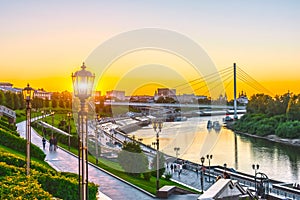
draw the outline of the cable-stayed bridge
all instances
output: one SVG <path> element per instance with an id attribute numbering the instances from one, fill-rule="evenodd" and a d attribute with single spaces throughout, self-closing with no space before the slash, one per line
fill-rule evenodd
<path id="1" fill-rule="evenodd" d="M 221 97 L 225 97 L 226 101 L 222 103 L 213 101 L 209 104 L 188 103 L 184 103 L 176 101 L 180 103 L 153 103 L 127 102 L 119 102 L 109 101 L 105 102 L 105 105 L 118 106 L 128 106 L 141 107 L 147 109 L 152 109 L 154 110 L 170 108 L 187 108 L 202 109 L 223 110 L 227 110 L 234 109 L 235 117 L 238 110 L 246 110 L 246 105 L 240 106 L 237 105 L 237 86 L 239 86 L 239 91 L 245 92 L 252 89 L 252 93 L 263 93 L 273 95 L 273 93 L 258 82 L 247 73 L 234 63 L 233 66 L 228 67 L 219 71 L 208 75 L 203 77 L 200 77 L 182 84 L 173 87 L 172 89 L 176 89 L 176 93 L 182 93 L 185 91 L 191 91 L 191 93 L 196 93 L 200 94 L 204 96 L 209 96 L 216 91 Z M 227 105 L 227 94 L 232 94 L 234 102 L 234 105 Z"/>

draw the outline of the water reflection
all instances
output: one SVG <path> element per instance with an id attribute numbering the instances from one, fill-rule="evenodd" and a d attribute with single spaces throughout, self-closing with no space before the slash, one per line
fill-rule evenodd
<path id="1" fill-rule="evenodd" d="M 203 117 L 199 118 L 191 118 L 184 122 L 170 122 L 165 124 L 161 135 L 160 136 L 161 148 L 163 152 L 176 157 L 174 147 L 180 147 L 179 157 L 196 163 L 200 163 L 200 157 L 209 154 L 213 154 L 213 158 L 211 161 L 211 165 L 222 165 L 226 162 L 228 167 L 234 168 L 240 171 L 253 174 L 252 164 L 260 164 L 260 171 L 266 174 L 273 179 L 289 182 L 299 182 L 300 172 L 300 147 L 294 147 L 272 142 L 262 139 L 243 136 L 244 135 L 235 134 L 230 130 L 222 128 L 220 131 L 211 130 L 207 130 L 206 125 L 208 120 L 212 119 L 209 117 Z M 134 134 L 139 138 L 143 138 L 143 142 L 146 144 L 150 144 L 156 139 L 152 128 L 147 127 L 137 131 Z M 214 117 L 214 120 L 222 121 L 221 117 L 218 118 Z"/>

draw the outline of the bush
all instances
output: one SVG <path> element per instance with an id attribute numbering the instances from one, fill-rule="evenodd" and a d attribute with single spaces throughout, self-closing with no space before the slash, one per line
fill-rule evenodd
<path id="1" fill-rule="evenodd" d="M 26 140 L 17 136 L 14 135 L 9 132 L 2 129 L 0 129 L 0 138 L 1 136 L 0 144 L 15 150 L 21 152 L 25 154 L 26 152 Z M 30 145 L 31 151 L 31 156 L 41 160 L 44 160 L 46 155 L 45 154 L 40 148 L 32 144 Z"/>
<path id="2" fill-rule="evenodd" d="M 144 180 L 149 181 L 150 181 L 151 176 L 151 172 L 147 172 L 143 173 L 143 176 Z"/>
<path id="3" fill-rule="evenodd" d="M 287 138 L 300 138 L 300 122 L 298 121 L 289 121 L 281 123 L 280 123 L 275 132 L 278 137 Z"/>
<path id="4" fill-rule="evenodd" d="M 172 177 L 172 175 L 169 171 L 165 176 L 166 181 L 167 180 L 170 180 Z"/>
<path id="5" fill-rule="evenodd" d="M 38 177 L 38 181 L 42 186 L 43 189 L 51 193 L 53 196 L 64 199 L 68 199 L 73 200 L 71 199 L 77 200 L 78 198 L 78 179 L 62 176 L 63 175 L 59 173 L 56 175 L 46 174 L 42 174 Z M 94 200 L 96 200 L 96 195 L 98 190 L 98 186 L 92 183 L 88 183 L 88 191 L 89 199 Z"/>

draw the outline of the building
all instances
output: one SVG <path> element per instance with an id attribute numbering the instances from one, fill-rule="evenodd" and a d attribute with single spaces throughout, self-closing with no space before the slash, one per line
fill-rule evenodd
<path id="1" fill-rule="evenodd" d="M 247 104 L 248 104 L 248 99 L 246 93 L 245 93 L 242 91 L 241 95 L 239 92 L 239 98 L 238 96 L 237 102 L 244 105 Z"/>
<path id="2" fill-rule="evenodd" d="M 34 97 L 43 99 L 44 100 L 51 100 L 52 93 L 48 92 L 47 92 L 42 88 L 40 89 L 38 89 L 34 91 Z"/>
<path id="3" fill-rule="evenodd" d="M 16 93 L 21 93 L 22 91 L 23 90 L 19 88 L 15 88 L 11 87 L 13 86 L 13 84 L 6 82 L 0 82 L 0 90 L 4 91 L 5 92 L 7 91 L 12 92 L 18 94 Z"/>
<path id="4" fill-rule="evenodd" d="M 162 88 L 158 88 L 156 92 L 155 90 L 154 98 L 155 102 L 159 97 L 170 97 L 176 99 L 176 89 Z"/>
<path id="5" fill-rule="evenodd" d="M 6 82 L 0 82 L 0 87 L 3 88 L 12 88 L 13 84 Z"/>
<path id="6" fill-rule="evenodd" d="M 125 99 L 125 91 L 111 90 L 112 91 L 107 91 L 106 94 L 106 98 L 117 100 L 124 101 Z"/>

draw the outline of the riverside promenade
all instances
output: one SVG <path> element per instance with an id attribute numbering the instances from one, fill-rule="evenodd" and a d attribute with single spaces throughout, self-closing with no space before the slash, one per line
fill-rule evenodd
<path id="1" fill-rule="evenodd" d="M 141 199 L 150 200 L 155 198 L 139 190 L 108 174 L 104 172 L 99 168 L 89 163 L 89 181 L 98 184 L 100 193 L 99 195 L 99 199 Z M 50 164 L 53 168 L 57 170 L 57 171 L 70 172 L 78 174 L 78 161 L 77 156 L 73 155 L 62 149 L 58 148 L 56 152 L 49 152 L 47 147 L 49 147 L 49 143 L 47 141 L 46 148 L 44 151 L 46 155 L 45 161 Z M 31 142 L 42 149 L 42 139 L 36 132 L 32 127 L 31 129 Z M 25 121 L 17 124 L 17 129 L 21 137 L 25 138 L 26 123 Z"/>
<path id="2" fill-rule="evenodd" d="M 99 185 L 99 192 L 98 199 L 109 200 L 109 199 L 118 200 L 124 200 L 128 199 L 133 200 L 137 199 L 140 200 L 148 200 L 157 199 L 155 196 L 148 193 L 144 191 L 144 192 L 138 189 L 134 186 L 123 181 L 107 173 L 100 168 L 92 164 L 89 164 L 88 172 L 89 174 L 89 181 L 95 183 Z M 59 147 L 56 152 L 49 152 L 49 144 L 47 140 L 45 151 L 46 156 L 45 161 L 51 166 L 58 171 L 75 173 L 78 174 L 78 161 L 77 156 Z M 176 200 L 195 200 L 200 196 L 197 194 L 188 194 L 186 195 L 172 195 L 167 199 Z M 31 127 L 31 142 L 43 150 L 42 143 L 42 139 L 35 130 Z M 192 183 L 188 171 L 185 175 L 183 174 L 178 182 L 189 187 Z M 17 129 L 21 137 L 25 138 L 26 120 L 17 124 L 16 123 Z M 176 179 L 173 180 L 176 181 Z"/>

